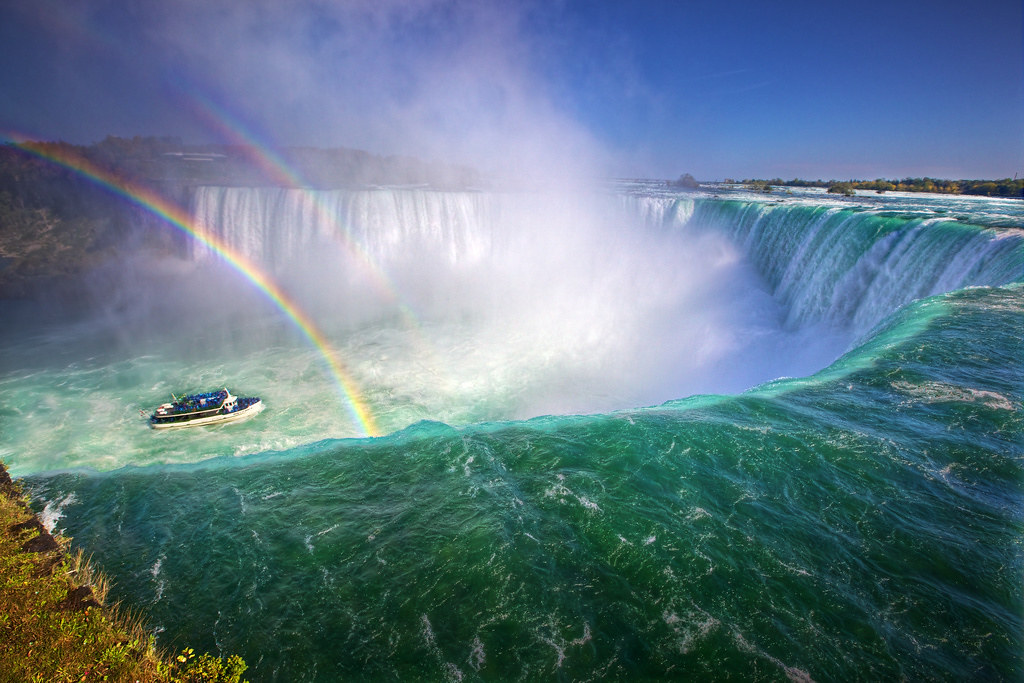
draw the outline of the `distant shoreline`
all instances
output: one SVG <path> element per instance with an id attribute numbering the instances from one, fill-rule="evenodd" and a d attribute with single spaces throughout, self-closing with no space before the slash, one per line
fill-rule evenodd
<path id="1" fill-rule="evenodd" d="M 1012 198 L 1024 198 L 1024 179 L 972 180 L 967 179 L 951 180 L 925 177 L 919 178 L 860 180 L 813 180 L 793 179 L 788 181 L 777 178 L 769 180 L 755 179 L 734 180 L 727 178 L 723 182 L 727 184 L 745 185 L 756 191 L 771 192 L 771 187 L 810 187 L 827 188 L 830 193 L 845 194 L 854 190 L 873 191 L 880 194 L 891 191 Z"/>

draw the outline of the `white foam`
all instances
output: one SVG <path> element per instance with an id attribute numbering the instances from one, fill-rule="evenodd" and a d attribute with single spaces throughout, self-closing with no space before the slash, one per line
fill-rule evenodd
<path id="1" fill-rule="evenodd" d="M 1010 411 L 1020 410 L 1021 406 L 1005 395 L 995 392 L 939 382 L 926 382 L 919 385 L 904 381 L 891 383 L 892 387 L 910 396 L 912 400 L 906 403 L 920 402 L 925 403 L 966 402 L 981 403 L 992 409 Z"/>
<path id="2" fill-rule="evenodd" d="M 45 505 L 43 510 L 39 515 L 40 522 L 47 531 L 52 534 L 56 527 L 57 523 L 64 515 L 64 508 L 68 505 L 74 503 L 77 499 L 74 493 L 72 493 L 55 500 L 48 501 Z"/>
<path id="3" fill-rule="evenodd" d="M 478 635 L 474 637 L 469 657 L 467 661 L 474 670 L 479 671 L 484 664 L 486 659 L 486 656 L 484 646 Z"/>
<path id="4" fill-rule="evenodd" d="M 561 668 L 567 656 L 566 649 L 569 647 L 576 647 L 584 645 L 592 639 L 589 623 L 583 621 L 583 632 L 581 636 L 570 641 L 566 642 L 562 639 L 549 636 L 541 636 L 540 640 L 553 648 L 556 658 L 555 664 L 557 668 Z M 550 629 L 555 627 L 549 625 Z"/>
<path id="5" fill-rule="evenodd" d="M 801 669 L 787 665 L 779 659 L 757 647 L 745 639 L 743 635 L 737 631 L 733 633 L 734 639 L 740 649 L 766 659 L 783 671 L 788 680 L 793 681 L 793 683 L 814 683 L 814 680 L 809 673 Z"/>
<path id="6" fill-rule="evenodd" d="M 305 537 L 304 542 L 308 552 L 312 554 L 314 550 L 313 539 L 321 537 L 340 527 L 340 523 L 336 523 L 328 528 L 320 531 L 315 534 L 312 534 Z"/>
<path id="7" fill-rule="evenodd" d="M 662 617 L 666 625 L 670 627 L 679 639 L 678 646 L 680 653 L 685 654 L 690 652 L 694 644 L 702 640 L 721 625 L 720 621 L 697 606 L 692 611 L 688 611 L 684 617 L 680 617 L 676 612 L 668 610 L 663 612 Z"/>
<path id="8" fill-rule="evenodd" d="M 159 576 L 162 568 L 162 564 L 165 558 L 165 554 L 161 554 L 156 561 L 150 568 L 150 574 L 154 579 Z"/>
<path id="9" fill-rule="evenodd" d="M 436 636 L 432 628 L 432 626 L 427 614 L 421 614 L 421 636 L 426 646 L 431 649 L 436 648 Z"/>

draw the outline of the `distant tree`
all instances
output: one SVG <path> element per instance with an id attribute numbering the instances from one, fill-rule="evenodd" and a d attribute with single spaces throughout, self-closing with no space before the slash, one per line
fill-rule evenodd
<path id="1" fill-rule="evenodd" d="M 1020 188 L 1011 179 L 1007 178 L 999 181 L 997 187 L 997 194 L 1004 197 L 1019 196 L 1021 195 Z"/>
<path id="2" fill-rule="evenodd" d="M 681 175 L 678 180 L 669 182 L 669 186 L 676 187 L 687 189 L 699 189 L 699 184 L 691 174 L 687 173 Z"/>
<path id="3" fill-rule="evenodd" d="M 856 193 L 852 182 L 838 182 L 833 184 L 828 188 L 827 192 L 834 194 L 841 194 L 845 196 L 854 196 Z"/>
<path id="4" fill-rule="evenodd" d="M 748 189 L 758 192 L 771 193 L 772 189 L 772 185 L 769 181 L 761 180 L 746 180 L 745 183 Z"/>

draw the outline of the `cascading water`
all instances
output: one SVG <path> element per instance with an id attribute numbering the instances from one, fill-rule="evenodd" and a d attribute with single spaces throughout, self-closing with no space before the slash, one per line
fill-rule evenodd
<path id="1" fill-rule="evenodd" d="M 517 399 L 490 417 L 526 417 L 547 412 L 587 412 L 661 401 L 696 391 L 734 391 L 771 376 L 732 376 L 715 385 L 707 372 L 749 346 L 744 340 L 750 330 L 771 328 L 774 308 L 761 291 L 758 278 L 724 237 L 710 233 L 686 239 L 647 229 L 635 216 L 616 211 L 613 199 L 603 195 L 508 194 L 419 190 L 313 191 L 240 188 L 201 188 L 196 195 L 194 215 L 226 244 L 270 270 L 327 324 L 362 329 L 403 309 L 412 312 L 416 348 L 405 348 L 394 334 L 392 361 L 415 354 L 422 365 L 438 361 L 430 372 L 468 387 L 481 378 L 496 377 L 490 388 L 501 392 L 501 384 L 520 385 Z M 481 402 L 489 398 L 472 394 L 444 398 L 446 402 Z"/>
<path id="2" fill-rule="evenodd" d="M 702 229 L 726 234 L 744 250 L 786 311 L 786 326 L 794 328 L 821 321 L 862 335 L 909 301 L 969 286 L 996 286 L 1024 278 L 1020 265 L 1021 231 L 985 228 L 938 217 L 927 218 L 834 206 L 640 196 L 629 198 L 626 203 L 649 223 L 683 230 Z"/>
<path id="3" fill-rule="evenodd" d="M 627 281 L 650 269 L 649 253 L 633 254 L 623 248 L 680 248 L 679 241 L 692 240 L 693 230 L 724 234 L 748 257 L 786 310 L 786 323 L 792 327 L 823 320 L 863 332 L 911 300 L 972 285 L 999 285 L 1023 277 L 1016 260 L 1021 238 L 941 218 L 927 219 L 827 206 L 785 205 L 756 202 L 628 196 L 618 203 L 594 194 L 579 204 L 590 211 L 577 214 L 563 206 L 558 216 L 536 196 L 406 190 L 328 191 L 206 187 L 197 189 L 195 217 L 236 250 L 279 271 L 318 248 L 333 246 L 340 267 L 353 258 L 385 272 L 402 272 L 414 260 L 430 262 L 432 278 L 441 270 L 486 263 L 489 268 L 515 257 L 521 270 L 526 260 L 559 254 L 562 275 L 588 261 L 592 267 L 583 286 L 593 288 L 618 275 L 610 263 L 631 260 Z M 691 236 L 668 240 L 648 234 L 630 242 L 621 235 L 661 226 L 689 230 Z M 411 296 L 429 281 L 411 282 Z M 576 242 L 564 239 L 575 232 Z"/>
<path id="4" fill-rule="evenodd" d="M 352 298 L 372 297 L 376 312 L 405 302 L 428 320 L 451 319 L 453 313 L 494 320 L 521 331 L 535 325 L 544 345 L 561 338 L 622 352 L 621 338 L 644 338 L 646 348 L 672 344 L 660 335 L 672 335 L 699 356 L 715 357 L 714 344 L 730 345 L 738 338 L 764 334 L 773 314 L 782 316 L 780 333 L 814 328 L 818 334 L 859 338 L 900 307 L 916 299 L 969 286 L 995 286 L 1020 279 L 1021 235 L 944 219 L 830 206 L 633 194 L 576 197 L 417 190 L 316 191 L 240 188 L 199 188 L 195 200 L 195 216 L 227 243 L 288 280 L 288 268 L 297 265 L 303 277 L 292 278 L 293 286 L 315 300 L 311 289 L 326 289 L 347 300 L 331 300 L 325 317 L 343 315 Z M 743 386 L 677 386 L 674 395 L 703 391 L 735 391 Z M 765 315 L 751 314 L 767 304 L 757 293 L 760 287 L 770 292 L 780 310 Z M 368 270 L 378 278 L 377 295 L 356 288 Z M 310 253 L 320 253 L 314 287 L 309 287 Z M 764 356 L 746 344 L 740 344 L 751 366 Z M 685 333 L 702 326 L 706 343 Z M 679 358 L 669 357 L 663 366 L 678 365 Z"/>

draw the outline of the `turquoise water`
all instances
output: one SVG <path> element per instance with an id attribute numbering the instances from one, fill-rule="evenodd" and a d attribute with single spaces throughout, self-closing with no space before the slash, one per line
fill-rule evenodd
<path id="1" fill-rule="evenodd" d="M 302 411 L 335 400 L 315 355 L 268 316 L 199 329 L 209 342 L 259 340 L 258 349 L 198 364 L 199 351 L 151 345 L 152 355 L 132 355 L 116 342 L 57 354 L 69 334 L 62 325 L 4 338 L 3 457 L 28 488 L 37 507 L 115 579 L 114 596 L 143 611 L 161 643 L 242 654 L 254 680 L 679 678 L 763 680 L 1019 680 L 1024 673 L 1024 343 L 1024 259 L 1019 228 L 885 215 L 882 211 L 810 201 L 776 205 L 739 198 L 676 197 L 641 188 L 614 199 L 659 248 L 631 244 L 654 271 L 644 288 L 675 271 L 651 259 L 676 241 L 716 256 L 743 256 L 723 273 L 742 286 L 702 318 L 699 304 L 721 279 L 717 270 L 643 309 L 596 309 L 643 341 L 614 348 L 683 364 L 694 352 L 662 351 L 684 326 L 653 325 L 651 316 L 673 311 L 728 340 L 732 331 L 758 338 L 710 361 L 712 370 L 670 374 L 681 385 L 711 383 L 723 364 L 749 366 L 732 377 L 751 389 L 692 395 L 684 389 L 665 403 L 647 402 L 603 355 L 588 366 L 559 343 L 538 344 L 536 335 L 504 347 L 474 300 L 450 320 L 423 306 L 418 327 L 377 318 L 331 328 L 390 434 L 378 439 L 355 439 L 339 410 Z M 265 413 L 244 424 L 157 436 L 132 419 L 134 403 L 158 398 L 178 371 L 193 385 L 233 376 L 268 399 Z M 824 336 L 826 359 L 803 373 L 783 371 Z M 85 424 L 68 425 L 89 402 L 110 400 L 115 408 Z M 612 409 L 546 413 L 543 407 L 572 398 L 585 409 L 606 402 Z M 547 312 L 524 323 L 559 333 L 579 328 L 550 322 Z M 602 251 L 585 254 L 611 279 Z M 461 356 L 471 372 L 440 372 Z M 43 425 L 60 419 L 59 437 L 47 436 Z M 78 339 L 108 334 L 90 324 Z M 423 343 L 444 360 L 423 359 Z"/>

